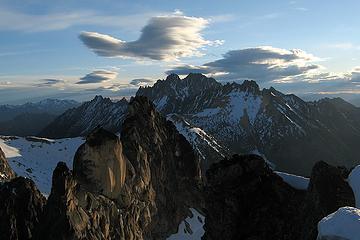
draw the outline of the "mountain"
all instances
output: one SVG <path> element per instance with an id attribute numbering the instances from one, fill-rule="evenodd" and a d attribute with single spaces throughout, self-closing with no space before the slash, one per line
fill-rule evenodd
<path id="1" fill-rule="evenodd" d="M 39 133 L 39 132 L 59 115 L 63 113 L 70 108 L 76 107 L 80 104 L 78 102 L 71 100 L 67 100 L 47 99 L 42 101 L 34 103 L 26 103 L 22 105 L 0 105 L 0 135 L 9 135 L 24 136 L 35 135 Z"/>
<path id="2" fill-rule="evenodd" d="M 108 130 L 116 133 L 120 132 L 122 123 L 126 115 L 128 103 L 126 99 L 123 99 L 117 102 L 113 102 L 108 98 L 104 98 L 101 96 L 96 96 L 92 101 L 86 102 L 76 108 L 70 109 L 55 119 L 38 134 L 43 137 L 54 138 L 61 138 L 85 136 L 91 132 L 95 128 L 100 125 Z"/>
<path id="3" fill-rule="evenodd" d="M 50 115 L 59 115 L 69 109 L 74 107 L 79 106 L 79 103 L 73 100 L 66 100 L 50 99 L 46 99 L 39 102 L 34 103 L 30 102 L 20 105 L 0 105 L 0 122 L 7 121 L 12 119 L 21 114 L 28 113 L 46 113 Z"/>
<path id="4" fill-rule="evenodd" d="M 160 80 L 151 87 L 142 87 L 138 90 L 137 95 L 145 96 L 153 101 L 159 111 L 166 115 L 176 114 L 191 126 L 201 129 L 214 139 L 222 146 L 226 146 L 230 153 L 247 153 L 256 152 L 262 154 L 280 170 L 303 175 L 309 175 L 312 167 L 318 160 L 325 160 L 330 163 L 336 165 L 354 166 L 358 163 L 357 150 L 360 146 L 360 109 L 339 98 L 331 99 L 327 98 L 314 102 L 306 102 L 292 94 L 284 94 L 272 88 L 260 90 L 259 86 L 253 81 L 245 81 L 241 84 L 235 83 L 222 84 L 213 79 L 200 74 L 189 74 L 186 78 L 181 79 L 173 73 L 164 80 Z"/>
<path id="5" fill-rule="evenodd" d="M 350 168 L 360 162 L 357 157 L 357 150 L 360 146 L 360 109 L 354 106 L 340 98 L 331 99 L 327 98 L 311 102 L 307 102 L 292 94 L 284 94 L 273 88 L 265 89 L 260 89 L 255 81 L 245 81 L 241 84 L 237 83 L 228 83 L 224 84 L 200 74 L 190 74 L 182 80 L 176 74 L 171 74 L 164 80 L 159 80 L 151 87 L 140 87 L 136 95 L 148 97 L 155 105 L 158 110 L 174 123 L 178 130 L 186 137 L 202 160 L 201 166 L 205 171 L 211 164 L 235 153 L 256 153 L 261 155 L 274 165 L 276 169 L 305 176 L 309 175 L 314 164 L 319 160 L 323 160 L 335 165 L 344 165 Z M 113 102 L 109 99 L 99 96 L 75 109 L 69 110 L 57 118 L 38 135 L 46 137 L 55 138 L 84 136 L 97 126 L 101 125 L 106 129 L 116 133 L 121 132 L 121 125 L 126 115 L 128 102 L 124 99 L 118 102 Z"/>

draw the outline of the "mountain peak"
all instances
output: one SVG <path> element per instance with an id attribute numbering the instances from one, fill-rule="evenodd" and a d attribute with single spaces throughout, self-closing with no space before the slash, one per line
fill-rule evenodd
<path id="1" fill-rule="evenodd" d="M 252 92 L 260 92 L 260 88 L 258 84 L 257 85 L 256 81 L 252 80 L 244 80 L 244 81 L 241 85 L 243 88 Z"/>
<path id="2" fill-rule="evenodd" d="M 169 75 L 168 75 L 166 79 L 166 81 L 177 81 L 181 80 L 179 76 L 177 74 L 173 73 Z"/>

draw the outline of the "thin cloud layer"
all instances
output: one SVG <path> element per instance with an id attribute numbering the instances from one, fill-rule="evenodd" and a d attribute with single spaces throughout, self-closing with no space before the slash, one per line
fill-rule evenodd
<path id="1" fill-rule="evenodd" d="M 90 73 L 79 79 L 81 80 L 76 84 L 87 84 L 102 83 L 107 82 L 116 78 L 118 74 L 119 73 L 111 71 L 105 70 L 98 70 Z"/>
<path id="2" fill-rule="evenodd" d="M 181 57 L 202 56 L 200 49 L 207 45 L 222 44 L 222 41 L 209 41 L 204 39 L 201 34 L 202 30 L 209 24 L 208 20 L 201 18 L 184 16 L 182 13 L 176 13 L 172 15 L 159 16 L 151 18 L 146 26 L 142 29 L 141 34 L 138 40 L 127 42 L 108 35 L 102 34 L 95 32 L 83 32 L 78 36 L 84 44 L 93 51 L 100 56 L 109 57 L 133 58 L 142 59 L 163 60 L 167 61 L 171 60 L 175 60 Z"/>
<path id="3" fill-rule="evenodd" d="M 29 32 L 39 32 L 63 30 L 75 26 L 93 25 L 98 26 L 111 26 L 124 28 L 130 30 L 139 29 L 143 26 L 144 22 L 154 14 L 150 12 L 146 13 L 120 16 L 114 15 L 106 15 L 100 14 L 94 11 L 84 10 L 80 11 L 58 12 L 42 14 L 29 14 L 20 12 L 5 8 L 0 6 L 0 30 L 20 31 Z"/>
<path id="4" fill-rule="evenodd" d="M 167 71 L 167 73 L 174 73 L 182 75 L 192 72 L 207 74 L 217 75 L 219 79 L 226 80 L 235 80 L 252 79 L 257 81 L 260 83 L 274 81 L 288 81 L 292 78 L 306 75 L 312 71 L 320 69 L 322 66 L 312 63 L 318 60 L 316 57 L 301 50 L 297 49 L 289 50 L 271 47 L 269 46 L 250 48 L 230 51 L 223 55 L 223 58 L 215 61 L 206 63 L 200 66 L 185 65 L 177 67 L 171 70 Z"/>
<path id="5" fill-rule="evenodd" d="M 39 87 L 51 87 L 56 86 L 60 84 L 64 84 L 65 82 L 64 80 L 60 79 L 42 79 L 41 78 L 40 83 L 35 84 L 34 86 Z"/>

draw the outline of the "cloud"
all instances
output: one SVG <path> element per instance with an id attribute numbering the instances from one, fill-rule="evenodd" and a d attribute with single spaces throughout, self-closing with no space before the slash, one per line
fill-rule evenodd
<path id="1" fill-rule="evenodd" d="M 34 86 L 39 87 L 52 87 L 60 84 L 64 84 L 65 82 L 64 80 L 60 79 L 42 79 L 41 78 L 40 83 L 34 84 Z"/>
<path id="2" fill-rule="evenodd" d="M 225 80 L 235 80 L 252 79 L 257 81 L 260 83 L 274 81 L 290 81 L 293 77 L 304 76 L 320 68 L 322 66 L 312 63 L 320 59 L 299 49 L 288 50 L 266 46 L 261 47 L 249 48 L 238 50 L 232 50 L 223 55 L 223 58 L 210 62 L 204 64 L 200 66 L 186 65 L 175 67 L 174 69 L 167 71 L 168 74 L 173 73 L 184 75 L 191 72 L 215 75 L 220 79 Z"/>
<path id="3" fill-rule="evenodd" d="M 201 34 L 202 30 L 207 27 L 209 21 L 203 18 L 185 16 L 180 12 L 173 13 L 175 14 L 152 17 L 147 24 L 142 28 L 140 37 L 136 40 L 127 42 L 108 35 L 102 34 L 95 32 L 83 32 L 78 36 L 84 44 L 93 51 L 100 56 L 109 57 L 134 58 L 141 59 L 163 60 L 167 61 L 171 60 L 175 60 L 181 57 L 201 56 L 201 48 L 207 45 L 222 44 L 222 41 L 209 41 L 204 39 Z"/>
<path id="4" fill-rule="evenodd" d="M 135 86 L 144 86 L 154 83 L 154 80 L 148 79 L 135 79 L 131 80 L 129 84 Z"/>
<path id="5" fill-rule="evenodd" d="M 79 79 L 81 80 L 76 84 L 85 84 L 102 83 L 107 82 L 116 78 L 118 74 L 117 72 L 105 70 L 98 70 L 90 73 Z"/>

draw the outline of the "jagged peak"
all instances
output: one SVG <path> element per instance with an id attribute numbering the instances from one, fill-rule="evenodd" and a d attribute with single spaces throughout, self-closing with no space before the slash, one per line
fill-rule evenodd
<path id="1" fill-rule="evenodd" d="M 244 80 L 242 84 L 241 84 L 244 88 L 255 91 L 259 92 L 260 90 L 260 88 L 256 81 L 252 80 Z"/>
<path id="2" fill-rule="evenodd" d="M 173 73 L 171 73 L 171 74 L 167 76 L 166 81 L 177 81 L 181 80 L 179 76 L 177 74 Z"/>

